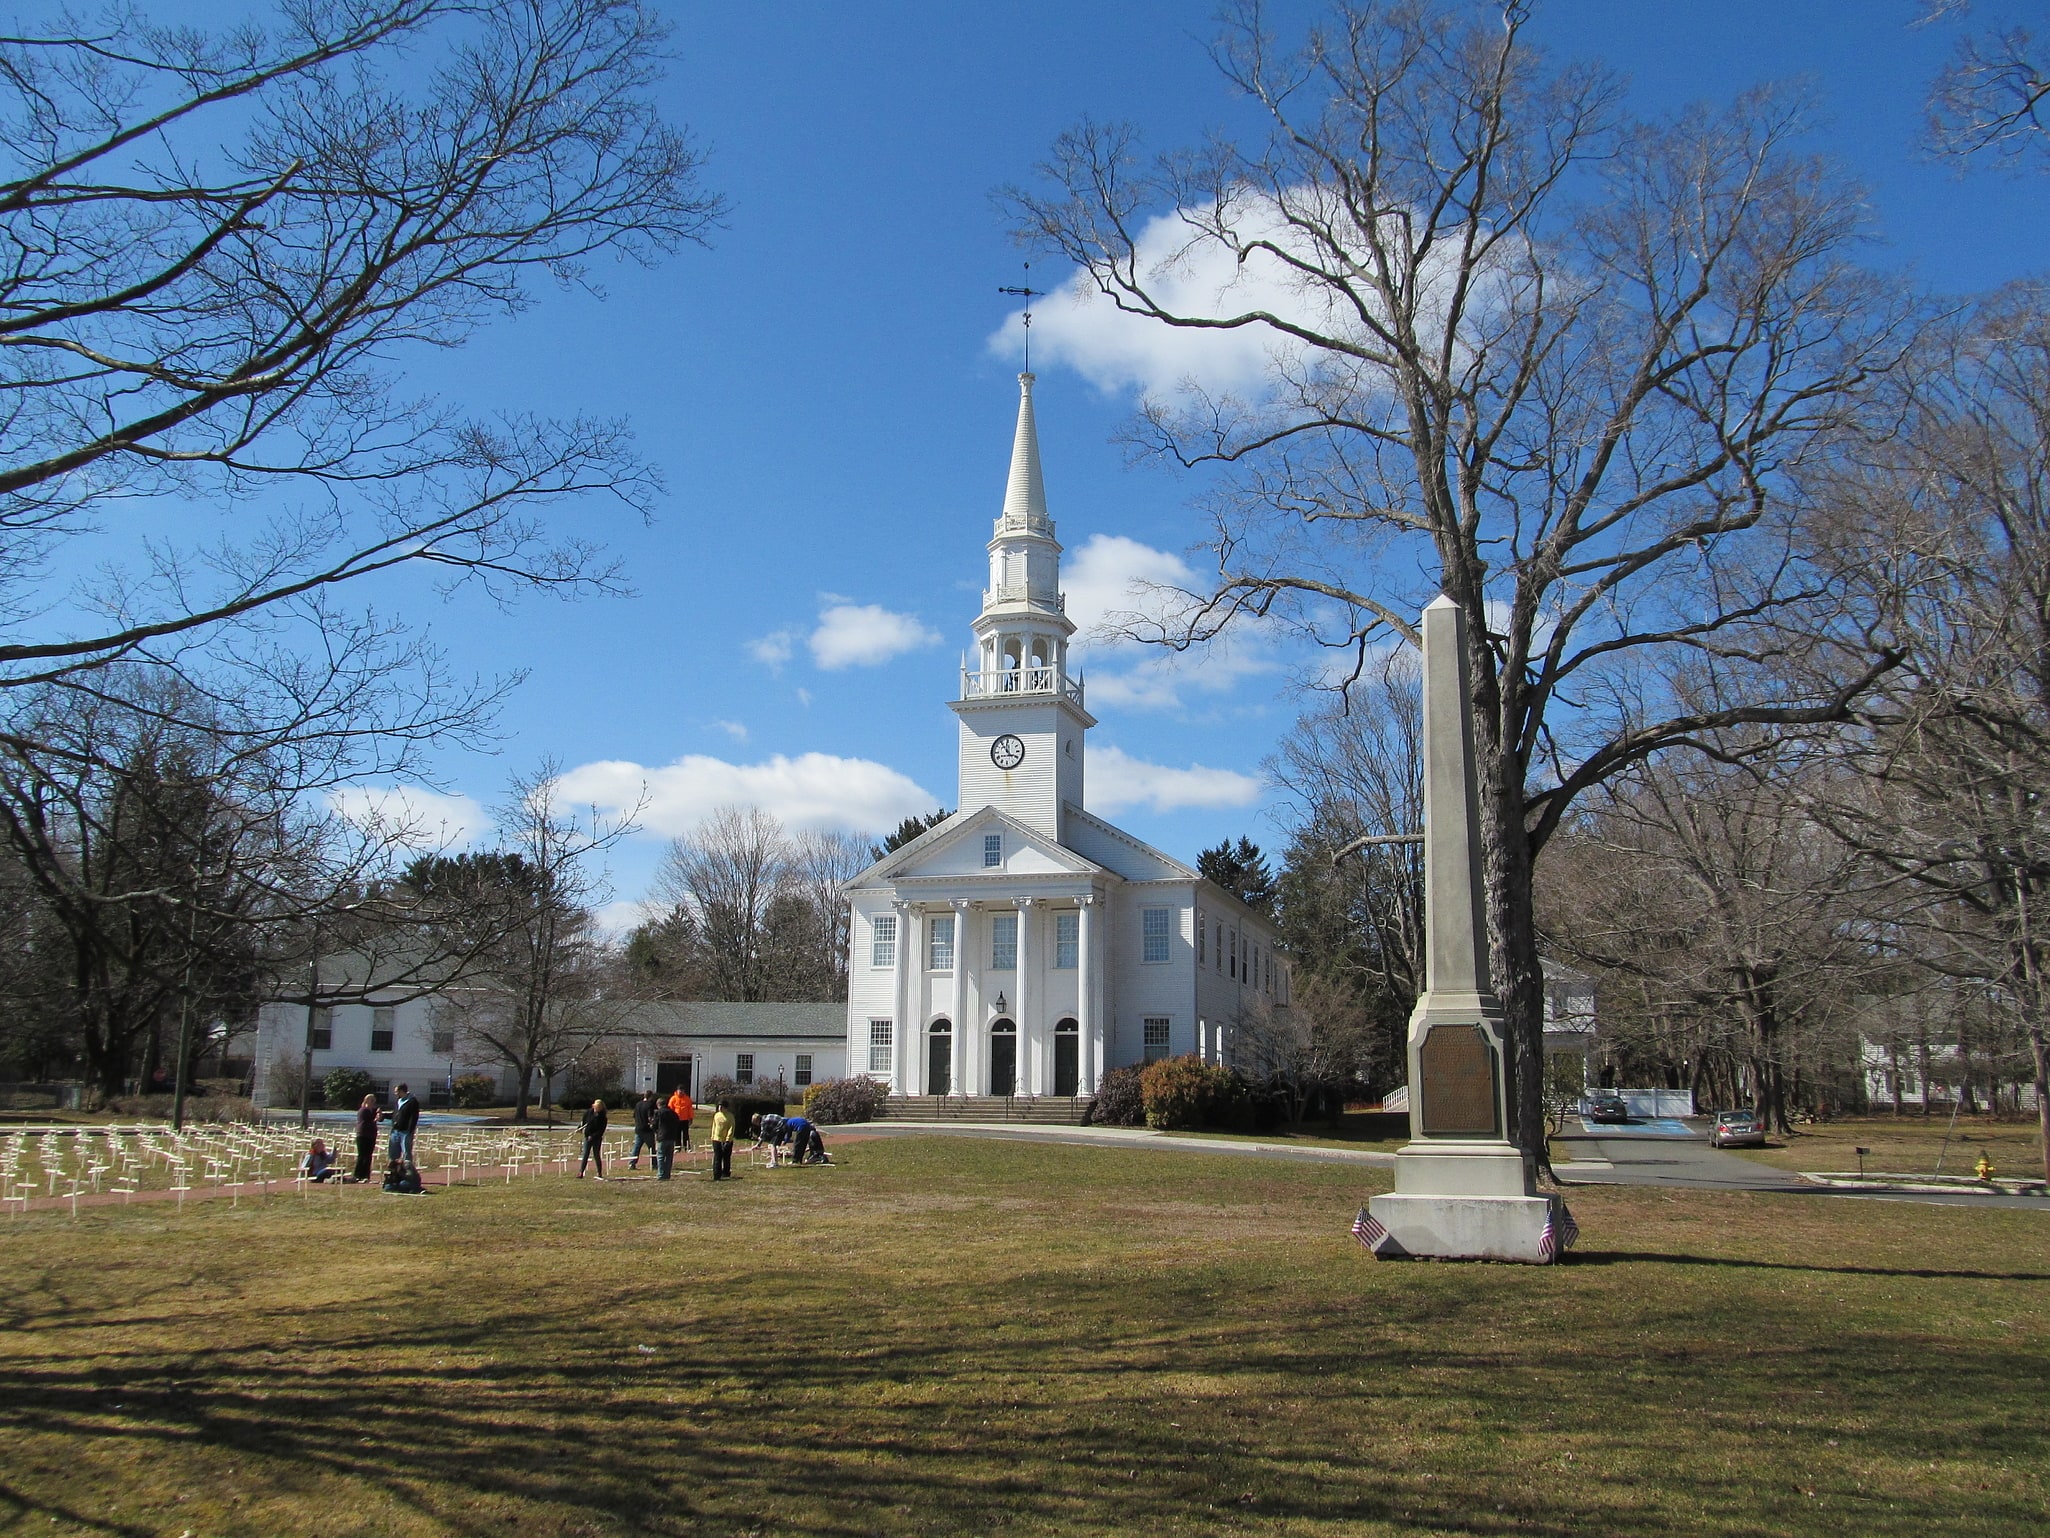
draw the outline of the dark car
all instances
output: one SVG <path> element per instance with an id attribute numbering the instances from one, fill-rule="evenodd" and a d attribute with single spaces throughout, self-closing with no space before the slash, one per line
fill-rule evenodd
<path id="1" fill-rule="evenodd" d="M 1630 1119 L 1627 1104 L 1621 1096 L 1612 1094 L 1595 1095 L 1590 1101 L 1586 1119 L 1599 1123 L 1627 1123 Z"/>
<path id="2" fill-rule="evenodd" d="M 1713 1120 L 1709 1141 L 1712 1147 L 1754 1146 L 1765 1147 L 1767 1141 L 1763 1122 L 1756 1113 L 1748 1110 L 1737 1110 L 1718 1113 Z"/>

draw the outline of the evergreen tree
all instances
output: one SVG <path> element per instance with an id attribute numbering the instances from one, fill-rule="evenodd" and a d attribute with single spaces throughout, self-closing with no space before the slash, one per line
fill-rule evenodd
<path id="1" fill-rule="evenodd" d="M 1240 836 L 1235 845 L 1228 839 L 1199 853 L 1198 872 L 1258 913 L 1272 914 L 1276 894 L 1275 881 L 1264 854 L 1248 837 Z"/>

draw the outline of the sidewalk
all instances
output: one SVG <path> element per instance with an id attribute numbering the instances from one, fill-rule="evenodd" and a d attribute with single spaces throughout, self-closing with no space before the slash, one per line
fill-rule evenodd
<path id="1" fill-rule="evenodd" d="M 873 1136 L 965 1135 L 989 1138 L 1057 1142 L 1084 1146 L 1125 1147 L 1392 1167 L 1397 1156 L 1390 1152 L 1325 1147 L 1255 1139 L 1190 1137 L 1144 1128 L 1096 1127 L 1052 1124 L 876 1121 L 821 1128 L 829 1143 L 858 1141 Z"/>

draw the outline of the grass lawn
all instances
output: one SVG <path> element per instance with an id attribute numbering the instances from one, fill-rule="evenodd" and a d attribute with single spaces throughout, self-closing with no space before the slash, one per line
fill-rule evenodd
<path id="1" fill-rule="evenodd" d="M 1868 1173 L 1932 1174 L 1949 1124 L 1948 1113 L 1929 1117 L 1861 1117 L 1804 1125 L 1788 1138 L 1775 1135 L 1770 1148 L 1730 1150 L 1779 1168 L 1823 1172 L 1857 1171 L 1857 1146 L 1869 1148 L 1863 1164 Z M 1943 1165 L 1943 1174 L 1969 1176 L 1982 1153 L 1988 1154 L 2001 1177 L 2042 1178 L 2043 1166 L 2040 1137 L 2034 1120 L 1997 1120 L 1984 1116 L 1959 1116 Z"/>
<path id="2" fill-rule="evenodd" d="M 1075 1533 L 2040 1534 L 2050 1522 L 2050 1214 L 1762 1195 L 1581 1189 L 1582 1253 L 1566 1267 L 1375 1265 L 1345 1231 L 1382 1170 L 935 1137 L 835 1141 L 842 1167 L 654 1183 L 545 1177 L 403 1199 L 361 1189 L 323 1198 L 30 1214 L 0 1229 L 0 1534 L 218 1535 Z"/>

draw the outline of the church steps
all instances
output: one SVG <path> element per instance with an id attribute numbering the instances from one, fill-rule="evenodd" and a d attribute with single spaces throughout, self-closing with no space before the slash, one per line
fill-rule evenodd
<path id="1" fill-rule="evenodd" d="M 889 1095 L 881 1113 L 888 1120 L 920 1122 L 956 1122 L 971 1123 L 1004 1122 L 1049 1125 L 1079 1125 L 1091 1101 L 1091 1097 L 911 1096 Z"/>

